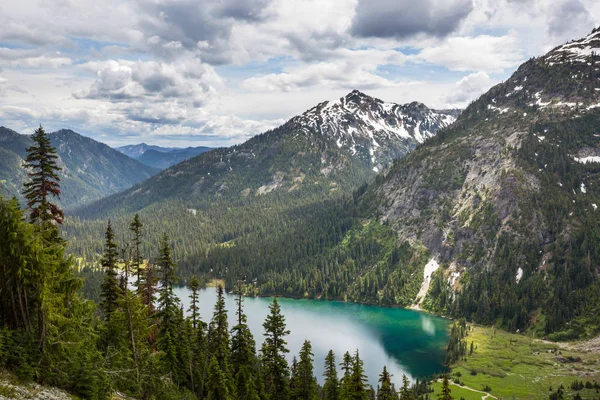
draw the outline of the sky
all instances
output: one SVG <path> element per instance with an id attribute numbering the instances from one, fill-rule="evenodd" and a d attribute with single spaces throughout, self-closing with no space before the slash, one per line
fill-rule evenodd
<path id="1" fill-rule="evenodd" d="M 325 100 L 334 100 L 356 89 L 389 102 L 402 103 L 420 101 L 432 108 L 462 108 L 494 85 L 508 78 L 523 61 L 542 54 L 564 42 L 585 36 L 600 23 L 600 1 L 594 0 L 104 0 L 1 0 L 0 5 L 0 124 L 28 135 L 41 124 L 49 131 L 67 128 L 113 146 L 138 143 L 178 146 L 227 146 L 242 142 L 254 135 L 273 128 Z"/>

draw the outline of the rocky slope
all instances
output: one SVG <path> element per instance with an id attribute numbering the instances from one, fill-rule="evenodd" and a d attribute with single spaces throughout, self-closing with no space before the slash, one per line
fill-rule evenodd
<path id="1" fill-rule="evenodd" d="M 390 162 L 405 155 L 427 139 L 433 137 L 437 131 L 451 124 L 461 112 L 457 110 L 435 111 L 421 103 L 415 102 L 403 105 L 384 102 L 356 90 L 337 100 L 324 102 L 291 120 L 301 128 L 308 131 L 317 132 L 334 139 L 337 146 L 370 163 L 376 172 Z"/>
<path id="2" fill-rule="evenodd" d="M 466 109 L 454 124 L 395 165 L 381 182 L 373 186 L 363 200 L 365 207 L 374 207 L 384 221 L 395 229 L 401 239 L 425 245 L 433 259 L 443 265 L 434 277 L 425 306 L 440 311 L 462 315 L 484 322 L 500 321 L 509 328 L 521 328 L 536 321 L 535 313 L 543 312 L 547 321 L 541 321 L 547 332 L 564 328 L 567 322 L 581 313 L 584 301 L 568 299 L 570 292 L 580 296 L 596 281 L 600 268 L 597 204 L 600 204 L 600 115 L 600 60 L 595 54 L 600 52 L 600 29 L 582 39 L 560 46 L 543 56 L 526 62 L 505 82 L 494 87 Z"/>
<path id="3" fill-rule="evenodd" d="M 62 170 L 60 174 L 63 193 L 59 202 L 63 207 L 72 207 L 86 203 L 125 189 L 155 174 L 157 170 L 142 164 L 97 141 L 78 134 L 70 130 L 61 130 L 48 135 L 59 156 L 58 163 Z M 23 184 L 28 179 L 27 172 L 21 167 L 27 155 L 26 149 L 32 144 L 31 138 L 4 127 L 0 127 L 0 181 L 4 195 L 19 195 Z"/>

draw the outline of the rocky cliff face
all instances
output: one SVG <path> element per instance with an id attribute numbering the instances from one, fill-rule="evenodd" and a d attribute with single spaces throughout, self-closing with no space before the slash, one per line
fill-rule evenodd
<path id="1" fill-rule="evenodd" d="M 489 289 L 477 289 L 478 297 L 484 291 L 489 295 L 496 290 L 518 291 L 510 286 L 531 284 L 540 279 L 555 286 L 567 280 L 572 289 L 585 287 L 600 270 L 600 256 L 591 244 L 598 234 L 589 222 L 598 220 L 597 205 L 600 201 L 600 99 L 600 45 L 600 30 L 595 30 L 587 37 L 556 48 L 546 55 L 526 62 L 505 82 L 494 87 L 466 109 L 454 124 L 394 165 L 385 178 L 371 189 L 371 198 L 377 199 L 378 214 L 397 231 L 400 238 L 425 245 L 433 258 L 442 264 L 443 282 L 458 294 L 475 279 L 492 279 Z M 556 268 L 566 266 L 570 278 L 559 277 Z M 572 279 L 580 282 L 571 286 Z"/>

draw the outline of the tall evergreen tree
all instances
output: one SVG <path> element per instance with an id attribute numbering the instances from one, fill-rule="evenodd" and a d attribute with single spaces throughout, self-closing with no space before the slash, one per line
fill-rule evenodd
<path id="1" fill-rule="evenodd" d="M 291 379 L 295 382 L 295 386 L 292 392 L 292 399 L 303 400 L 316 400 L 318 397 L 318 386 L 316 378 L 313 371 L 313 358 L 312 347 L 310 341 L 305 340 L 300 351 L 300 359 L 294 372 Z"/>
<path id="2" fill-rule="evenodd" d="M 385 365 L 379 379 L 380 384 L 378 388 L 377 395 L 377 400 L 398 400 L 398 396 L 391 381 L 391 377 L 387 369 Z"/>
<path id="3" fill-rule="evenodd" d="M 400 392 L 400 396 L 402 400 L 415 400 L 414 397 L 413 392 L 410 387 L 410 383 L 406 375 L 403 374 L 402 380 L 403 384 L 401 389 Z"/>
<path id="4" fill-rule="evenodd" d="M 60 197 L 60 179 L 57 172 L 61 170 L 56 161 L 58 158 L 56 152 L 41 124 L 32 137 L 34 143 L 31 147 L 27 148 L 28 155 L 26 159 L 25 167 L 30 169 L 29 176 L 31 177 L 31 181 L 24 184 L 25 188 L 24 193 L 30 213 L 30 217 L 33 222 L 40 222 L 53 221 L 61 225 L 65 217 L 63 211 L 55 204 L 50 201 L 50 197 Z"/>
<path id="5" fill-rule="evenodd" d="M 199 317 L 198 294 L 200 287 L 200 282 L 196 276 L 193 276 L 190 280 L 188 287 L 191 293 L 189 297 L 190 299 L 190 306 L 188 311 L 190 312 L 192 320 L 192 325 L 195 330 L 197 328 L 197 324 Z"/>
<path id="6" fill-rule="evenodd" d="M 138 295 L 142 292 L 142 287 L 143 257 L 141 248 L 142 242 L 142 231 L 143 225 L 139 216 L 140 215 L 136 213 L 133 220 L 130 224 L 129 228 L 132 234 L 132 261 L 133 270 L 136 276 L 136 286 Z"/>
<path id="7" fill-rule="evenodd" d="M 282 315 L 280 306 L 275 297 L 272 304 L 269 307 L 269 314 L 263 324 L 265 331 L 265 340 L 261 349 L 263 366 L 265 370 L 265 390 L 270 400 L 287 400 L 289 396 L 289 368 L 284 355 L 289 352 L 285 338 L 290 332 L 286 329 L 284 316 Z"/>
<path id="8" fill-rule="evenodd" d="M 447 374 L 446 376 L 445 374 L 442 380 L 442 386 L 441 391 L 437 396 L 439 400 L 453 400 L 453 398 L 451 395 L 451 390 L 449 386 L 449 382 Z"/>
<path id="9" fill-rule="evenodd" d="M 237 324 L 232 328 L 231 347 L 231 362 L 232 364 L 237 396 L 239 400 L 259 400 L 259 389 L 257 385 L 258 379 L 258 369 L 254 338 L 247 324 L 247 318 L 243 311 L 243 297 L 241 291 L 238 291 L 236 317 L 237 315 Z"/>
<path id="10" fill-rule="evenodd" d="M 360 358 L 358 349 L 357 349 L 352 359 L 352 371 L 350 377 L 350 382 L 348 388 L 348 400 L 364 400 L 368 399 L 368 389 L 367 378 L 364 372 L 364 363 Z"/>
<path id="11" fill-rule="evenodd" d="M 209 325 L 208 336 L 208 349 L 211 355 L 215 357 L 222 371 L 225 372 L 229 369 L 230 357 L 230 340 L 228 328 L 227 310 L 225 305 L 224 290 L 220 284 L 217 289 L 217 300 L 214 309 L 213 317 Z"/>
<path id="12" fill-rule="evenodd" d="M 160 276 L 160 281 L 158 305 L 158 310 L 157 314 L 159 327 L 158 332 L 158 347 L 164 354 L 163 358 L 165 366 L 174 379 L 175 372 L 179 367 L 178 362 L 177 335 L 178 325 L 179 299 L 174 295 L 173 288 L 176 280 L 175 267 L 171 254 L 171 248 L 168 235 L 165 233 L 161 241 L 159 253 L 157 260 Z"/>
<path id="13" fill-rule="evenodd" d="M 113 313 L 117 308 L 117 303 L 122 294 L 118 279 L 118 246 L 115 240 L 114 232 L 111 225 L 111 221 L 108 219 L 105 235 L 105 250 L 100 262 L 105 274 L 104 280 L 101 286 L 101 301 L 100 306 L 103 312 L 105 320 L 109 322 Z"/>
<path id="14" fill-rule="evenodd" d="M 324 400 L 339 400 L 340 392 L 338 376 L 335 361 L 335 356 L 334 351 L 330 349 L 325 359 L 325 370 L 323 376 L 325 377 L 325 381 L 323 387 L 323 396 Z"/>
<path id="15" fill-rule="evenodd" d="M 352 374 L 353 358 L 348 351 L 344 353 L 342 362 L 340 364 L 343 374 L 341 382 L 340 395 L 340 399 L 345 400 L 350 397 L 351 384 L 352 380 L 351 378 Z"/>
<path id="16" fill-rule="evenodd" d="M 208 370 L 208 376 L 207 389 L 208 393 L 207 400 L 233 400 L 233 397 L 230 392 L 226 374 L 220 368 L 219 363 L 214 355 L 211 359 Z"/>

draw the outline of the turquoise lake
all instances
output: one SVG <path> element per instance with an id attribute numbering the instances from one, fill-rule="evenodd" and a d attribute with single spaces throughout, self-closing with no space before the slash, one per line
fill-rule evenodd
<path id="1" fill-rule="evenodd" d="M 338 365 L 345 351 L 353 352 L 358 349 L 361 357 L 364 361 L 366 373 L 371 384 L 376 387 L 378 376 L 386 364 L 397 386 L 401 381 L 403 373 L 413 379 L 420 378 L 444 371 L 445 348 L 448 338 L 449 321 L 444 319 L 413 310 L 380 307 L 333 301 L 319 300 L 278 298 L 285 318 L 287 327 L 291 332 L 287 339 L 289 351 L 288 360 L 298 353 L 304 340 L 311 340 L 315 357 L 315 372 L 321 384 L 325 354 L 331 349 L 335 352 Z M 263 339 L 263 329 L 262 324 L 268 313 L 268 305 L 272 302 L 271 298 L 246 298 L 244 300 L 244 310 L 248 318 L 248 324 L 260 349 Z M 212 317 L 216 296 L 216 288 L 208 288 L 201 291 L 200 296 L 201 318 L 208 323 Z M 230 329 L 235 319 L 235 295 L 226 295 L 226 305 L 229 313 Z M 185 288 L 181 287 L 174 290 L 187 311 L 189 305 L 189 291 Z"/>

